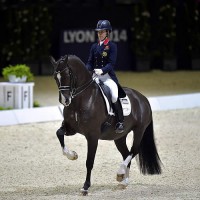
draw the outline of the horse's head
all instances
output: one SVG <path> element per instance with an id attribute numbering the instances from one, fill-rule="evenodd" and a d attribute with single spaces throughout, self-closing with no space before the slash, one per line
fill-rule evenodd
<path id="1" fill-rule="evenodd" d="M 68 64 L 68 56 L 61 57 L 58 61 L 54 61 L 56 60 L 51 56 L 50 55 L 50 60 L 54 68 L 54 78 L 56 81 L 59 91 L 59 102 L 65 106 L 68 106 L 71 102 L 75 88 L 75 77 L 74 77 L 71 69 Z"/>
<path id="2" fill-rule="evenodd" d="M 59 91 L 59 102 L 65 106 L 69 106 L 73 98 L 80 94 L 88 88 L 94 81 L 94 80 L 82 61 L 77 56 L 71 55 L 67 56 L 62 57 L 57 61 L 51 56 L 50 55 L 50 60 L 54 68 L 54 78 L 56 81 Z"/>

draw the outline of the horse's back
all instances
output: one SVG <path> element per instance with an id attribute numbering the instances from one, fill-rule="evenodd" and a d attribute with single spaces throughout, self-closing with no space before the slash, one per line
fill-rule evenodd
<path id="1" fill-rule="evenodd" d="M 149 102 L 146 96 L 145 96 L 138 91 L 134 89 L 126 87 L 123 87 L 124 90 L 127 95 L 132 103 L 134 102 L 138 102 L 137 101 L 141 103 L 145 103 L 149 104 Z"/>
<path id="2" fill-rule="evenodd" d="M 123 88 L 130 100 L 131 104 L 131 112 L 132 118 L 133 116 L 136 121 L 140 121 L 142 123 L 149 123 L 151 121 L 152 117 L 152 113 L 151 106 L 147 97 L 142 94 L 138 91 L 131 88 L 123 87 Z"/>

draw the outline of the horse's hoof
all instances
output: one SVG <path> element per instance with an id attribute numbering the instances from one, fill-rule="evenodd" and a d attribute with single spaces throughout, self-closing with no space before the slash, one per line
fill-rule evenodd
<path id="1" fill-rule="evenodd" d="M 78 158 L 78 154 L 74 151 L 67 151 L 63 150 L 63 154 L 65 157 L 66 155 L 68 159 L 71 160 L 76 160 Z"/>
<path id="2" fill-rule="evenodd" d="M 86 190 L 82 188 L 81 191 L 82 196 L 87 196 L 88 194 L 88 190 Z"/>
<path id="3" fill-rule="evenodd" d="M 70 151 L 70 155 L 69 153 L 67 157 L 69 158 L 67 159 L 74 160 L 78 159 L 78 154 L 74 151 Z"/>
<path id="4" fill-rule="evenodd" d="M 123 181 L 124 177 L 125 179 L 125 174 L 117 174 L 116 180 L 119 182 Z"/>
<path id="5" fill-rule="evenodd" d="M 121 189 L 125 189 L 128 185 L 129 184 L 129 180 L 130 179 L 126 178 L 124 179 L 118 184 Z"/>
<path id="6" fill-rule="evenodd" d="M 117 173 L 117 178 L 116 178 L 118 182 L 121 182 L 125 177 L 126 172 L 127 168 L 125 164 L 124 166 L 123 162 L 120 166 L 120 167 Z"/>

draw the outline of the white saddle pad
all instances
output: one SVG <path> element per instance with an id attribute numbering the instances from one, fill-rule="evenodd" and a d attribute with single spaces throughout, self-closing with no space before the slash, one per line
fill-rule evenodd
<path id="1" fill-rule="evenodd" d="M 123 115 L 126 116 L 128 116 L 131 112 L 131 104 L 128 96 L 126 95 L 127 96 L 123 98 L 119 98 L 122 106 L 123 111 Z M 102 89 L 98 83 L 100 82 L 96 81 L 101 91 L 105 101 L 108 114 L 111 115 L 115 115 L 115 113 L 114 113 L 112 108 L 109 103 L 109 102 Z"/>

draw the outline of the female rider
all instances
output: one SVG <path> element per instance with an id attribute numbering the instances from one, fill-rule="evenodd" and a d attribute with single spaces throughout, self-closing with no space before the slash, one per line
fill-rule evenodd
<path id="1" fill-rule="evenodd" d="M 110 22 L 107 20 L 99 20 L 96 27 L 95 31 L 97 31 L 99 41 L 98 42 L 93 44 L 90 50 L 90 52 L 87 64 L 86 63 L 86 68 L 90 71 L 94 72 L 103 83 L 110 88 L 112 99 L 113 110 L 114 110 L 116 116 L 117 122 L 115 129 L 116 133 L 121 133 L 124 131 L 124 127 L 123 123 L 124 119 L 122 108 L 118 98 L 118 84 L 119 86 L 118 80 L 114 71 L 114 68 L 116 64 L 117 54 L 117 48 L 116 44 L 109 39 L 110 33 L 112 29 Z"/>

